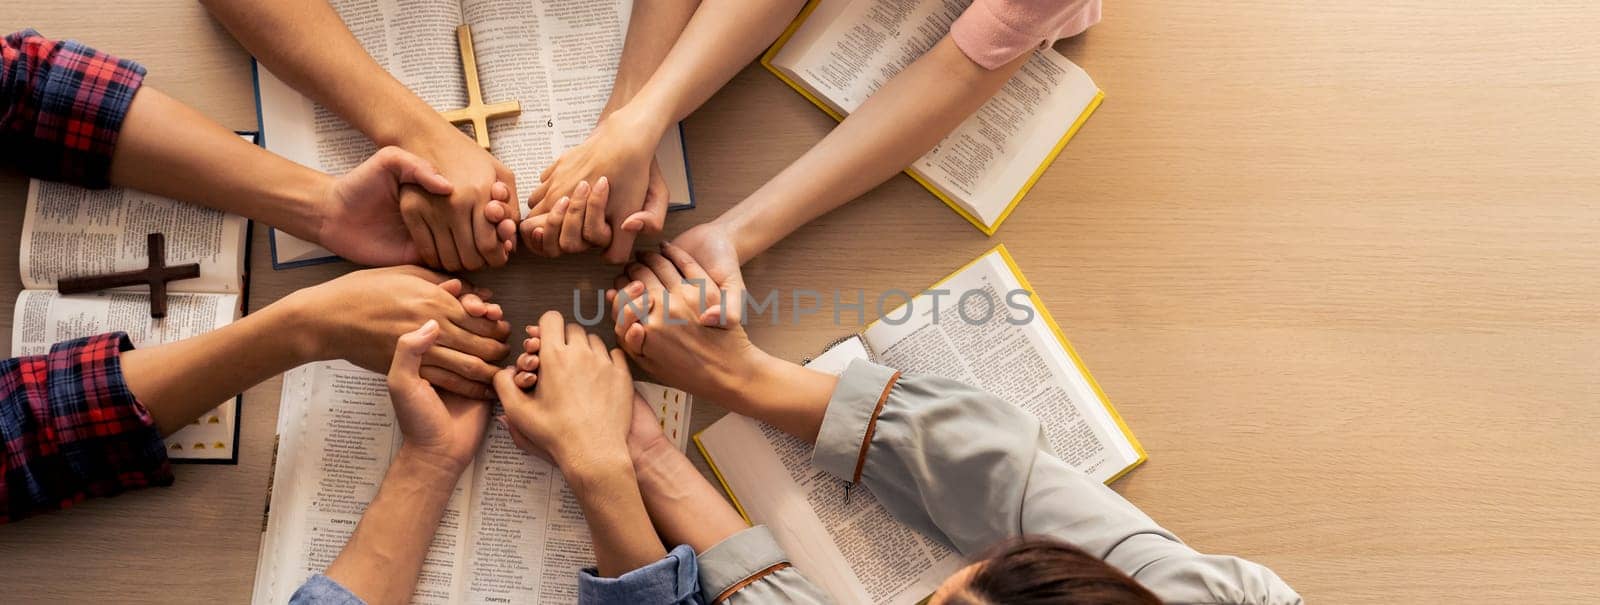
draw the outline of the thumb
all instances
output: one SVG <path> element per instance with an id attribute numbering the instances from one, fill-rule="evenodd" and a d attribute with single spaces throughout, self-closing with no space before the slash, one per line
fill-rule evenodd
<path id="1" fill-rule="evenodd" d="M 399 184 L 415 184 L 435 195 L 450 195 L 453 191 L 453 186 L 448 179 L 438 172 L 431 163 L 416 155 L 397 147 L 391 146 L 381 149 L 371 160 L 376 161 L 381 168 L 393 176 Z"/>
<path id="2" fill-rule="evenodd" d="M 652 187 L 647 192 L 642 210 L 626 217 L 622 223 L 622 229 L 635 233 L 654 234 L 663 231 L 669 199 L 669 192 L 664 188 L 656 188 Z"/>
<path id="3" fill-rule="evenodd" d="M 398 339 L 389 372 L 391 379 L 408 380 L 421 380 L 419 374 L 423 356 L 436 343 L 440 330 L 438 322 L 430 319 L 416 330 L 403 335 Z"/>
<path id="4" fill-rule="evenodd" d="M 726 278 L 719 286 L 721 290 L 719 304 L 708 307 L 702 314 L 700 318 L 701 325 L 711 327 L 719 327 L 740 324 L 743 314 L 743 298 L 745 294 L 745 286 L 740 272 L 736 269 L 733 273 Z"/>

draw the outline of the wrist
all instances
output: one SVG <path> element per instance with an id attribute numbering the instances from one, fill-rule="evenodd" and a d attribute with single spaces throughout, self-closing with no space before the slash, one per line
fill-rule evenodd
<path id="1" fill-rule="evenodd" d="M 322 314 L 311 312 L 313 304 L 310 299 L 316 286 L 295 292 L 246 317 L 260 317 L 270 325 L 280 327 L 273 335 L 273 340 L 286 344 L 294 366 L 329 359 L 325 354 L 327 335 L 327 328 L 320 318 Z M 290 329 L 280 329 L 286 326 Z"/>
<path id="2" fill-rule="evenodd" d="M 609 480 L 614 477 L 625 476 L 631 479 L 634 475 L 633 462 L 626 447 L 620 448 L 592 448 L 579 451 L 556 453 L 551 453 L 566 480 L 575 487 L 582 485 L 591 485 Z"/>
<path id="3" fill-rule="evenodd" d="M 637 141 L 640 146 L 652 151 L 656 148 L 672 122 L 665 113 L 638 100 L 633 100 L 602 116 L 600 126 L 617 129 L 624 141 Z"/>
<path id="4" fill-rule="evenodd" d="M 738 354 L 730 357 L 731 362 L 717 375 L 715 392 L 712 399 L 724 405 L 730 410 L 748 415 L 764 403 L 773 401 L 775 395 L 779 397 L 784 389 L 781 382 L 788 377 L 784 367 L 793 364 L 769 354 L 751 344 Z"/>
<path id="5" fill-rule="evenodd" d="M 402 445 L 390 467 L 390 474 L 415 480 L 424 485 L 436 486 L 448 490 L 452 489 L 469 462 L 455 459 L 451 457 L 425 451 L 408 443 Z"/>

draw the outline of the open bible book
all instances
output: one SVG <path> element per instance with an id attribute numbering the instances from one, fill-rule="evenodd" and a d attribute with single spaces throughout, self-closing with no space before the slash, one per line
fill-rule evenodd
<path id="1" fill-rule="evenodd" d="M 543 169 L 564 151 L 582 142 L 593 128 L 610 94 L 633 5 L 625 0 L 329 0 L 353 34 L 375 60 L 437 111 L 464 108 L 468 98 L 455 29 L 463 23 L 471 26 L 484 102 L 520 101 L 520 116 L 490 120 L 491 152 L 515 173 L 519 198 L 532 192 Z M 330 111 L 304 97 L 259 65 L 256 72 L 261 125 L 266 148 L 305 165 L 338 175 L 350 170 L 377 150 L 369 139 Z M 669 190 L 671 210 L 693 206 L 681 130 L 673 128 L 662 140 L 656 156 Z M 283 233 L 272 232 L 275 268 L 332 260 L 332 253 Z"/>
<path id="2" fill-rule="evenodd" d="M 242 315 L 249 228 L 248 219 L 140 192 L 121 188 L 91 190 L 60 183 L 33 180 L 29 183 L 19 258 L 23 289 L 15 306 L 11 349 L 14 356 L 45 354 L 57 342 L 115 331 L 125 331 L 135 346 L 144 347 L 177 341 L 225 326 Z M 144 269 L 147 265 L 147 234 L 165 233 L 167 264 L 199 263 L 199 278 L 169 283 L 167 317 L 151 319 L 148 288 L 137 286 L 66 297 L 55 290 L 58 279 Z M 166 439 L 169 457 L 180 460 L 236 462 L 238 398 L 226 401 Z"/>
<path id="3" fill-rule="evenodd" d="M 1036 415 L 1056 453 L 1087 475 L 1109 483 L 1143 462 L 1146 454 L 1106 398 L 1001 245 L 857 334 L 840 341 L 806 366 L 839 375 L 853 359 L 869 359 L 912 374 L 937 375 L 977 386 Z M 797 568 L 842 603 L 914 604 L 931 594 L 946 577 L 966 564 L 954 550 L 895 521 L 864 485 L 852 489 L 847 502 L 843 483 L 810 466 L 812 446 L 759 421 L 731 413 L 695 436 L 695 440 L 738 508 L 751 523 L 768 525 Z"/>
<path id="4" fill-rule="evenodd" d="M 986 234 L 991 236 L 1104 98 L 1087 73 L 1053 49 L 1039 49 L 995 96 L 905 172 Z M 840 120 L 857 109 L 875 91 L 939 42 L 972 0 L 811 0 L 791 27 L 763 57 L 763 65 L 833 117 Z"/>
<path id="5" fill-rule="evenodd" d="M 324 570 L 343 548 L 377 490 L 402 440 L 388 396 L 385 376 L 342 362 L 323 362 L 304 365 L 285 374 L 279 415 L 277 453 L 252 602 L 260 605 L 284 603 L 307 578 Z M 493 422 L 484 444 L 456 487 L 428 553 L 412 601 L 416 603 L 576 603 L 578 570 L 594 563 L 588 529 L 579 504 L 555 467 L 516 448 L 503 426 Z M 668 435 L 684 448 L 692 402 L 684 392 L 638 381 L 635 387 L 656 412 Z"/>

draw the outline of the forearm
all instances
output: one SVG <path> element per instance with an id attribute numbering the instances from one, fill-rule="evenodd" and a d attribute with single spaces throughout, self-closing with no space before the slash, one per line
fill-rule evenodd
<path id="1" fill-rule="evenodd" d="M 580 463 L 562 465 L 563 474 L 580 503 L 589 526 L 599 573 L 602 577 L 615 577 L 663 558 L 666 552 L 652 525 L 643 501 L 631 461 L 625 454 L 612 459 L 584 461 Z"/>
<path id="2" fill-rule="evenodd" d="M 332 184 L 332 177 L 295 163 L 253 145 L 193 109 L 148 86 L 138 91 L 128 112 L 111 162 L 111 183 L 251 218 L 311 241 L 316 241 L 316 205 Z"/>
<path id="3" fill-rule="evenodd" d="M 201 0 L 208 9 L 263 66 L 297 90 L 336 113 L 379 144 L 407 147 L 407 142 L 420 135 L 454 131 L 435 111 L 380 66 L 364 49 L 326 0 Z"/>
<path id="4" fill-rule="evenodd" d="M 410 449 L 403 447 L 390 467 L 375 498 L 367 508 L 350 540 L 324 573 L 369 604 L 409 603 L 427 550 L 463 469 L 417 455 Z"/>
<path id="5" fill-rule="evenodd" d="M 127 351 L 121 357 L 124 379 L 129 389 L 148 410 L 162 435 L 170 435 L 218 404 L 258 383 L 310 360 L 309 347 L 302 344 L 303 337 L 293 332 L 305 326 L 284 300 L 219 329 L 173 343 Z M 226 369 L 218 368 L 219 360 L 226 364 Z"/>
<path id="6" fill-rule="evenodd" d="M 700 554 L 747 527 L 742 517 L 671 442 L 660 439 L 633 456 L 639 489 L 656 530 L 669 545 L 687 544 Z"/>
<path id="7" fill-rule="evenodd" d="M 838 378 L 758 351 L 748 359 L 740 362 L 746 369 L 728 380 L 718 380 L 723 383 L 711 396 L 731 411 L 760 420 L 809 443 L 815 441 Z"/>
<path id="8" fill-rule="evenodd" d="M 795 16 L 803 4 L 803 0 L 702 0 L 673 45 L 647 80 L 628 103 L 626 111 L 635 116 L 649 132 L 661 131 L 685 118 L 725 84 L 775 39 Z"/>
<path id="9" fill-rule="evenodd" d="M 856 198 L 910 166 L 986 102 L 1026 62 L 1026 56 L 995 70 L 984 69 L 964 55 L 948 37 L 883 86 L 818 144 L 750 196 L 720 217 L 735 235 L 740 260 L 748 261 L 808 222 Z"/>
<path id="10" fill-rule="evenodd" d="M 678 40 L 701 0 L 634 0 L 624 47 L 610 97 L 601 115 L 602 119 L 629 102 L 646 83 Z"/>

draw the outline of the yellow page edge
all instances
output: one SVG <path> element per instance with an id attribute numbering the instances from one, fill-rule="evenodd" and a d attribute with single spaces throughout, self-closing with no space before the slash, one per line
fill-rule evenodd
<path id="1" fill-rule="evenodd" d="M 748 525 L 754 526 L 753 522 L 739 501 L 733 490 L 700 439 L 705 430 L 692 436 L 692 440 L 705 459 L 710 468 L 735 508 Z"/>
<path id="2" fill-rule="evenodd" d="M 1038 296 L 1037 290 L 1033 288 L 1003 243 L 997 245 L 950 273 L 927 289 L 937 288 L 991 254 L 998 252 L 1009 269 L 1022 287 L 1029 292 L 1030 301 L 1039 312 L 1041 318 L 1049 327 L 1079 371 L 1086 379 L 1103 404 L 1120 430 L 1138 454 L 1137 460 L 1106 480 L 1106 485 L 1114 482 L 1147 460 L 1148 454 L 1121 416 L 1073 347 Z M 869 330 L 884 318 L 880 318 L 867 325 L 862 332 Z"/>
<path id="3" fill-rule="evenodd" d="M 998 251 L 1006 264 L 1022 287 L 1028 291 L 1031 300 L 1045 322 L 1065 349 L 1080 372 L 1087 380 L 1120 430 L 1139 456 L 1135 461 L 1108 479 L 1105 483 L 1110 484 L 1149 459 L 1147 452 L 1128 426 L 1092 374 L 1088 370 L 1073 346 L 1037 295 L 1037 291 L 1029 282 L 1003 244 L 995 247 L 991 252 Z"/>
<path id="4" fill-rule="evenodd" d="M 987 236 L 992 237 L 1066 146 L 1103 102 L 1105 96 L 1102 89 L 1079 116 L 1009 203 L 992 225 L 987 225 L 975 216 L 964 209 L 927 179 L 909 167 L 903 172 L 935 196 L 939 200 Z M 776 56 L 793 36 L 819 4 L 821 0 L 810 0 L 793 21 L 761 58 L 762 66 L 828 115 L 838 121 L 843 121 L 846 116 L 838 112 L 787 75 L 773 63 Z"/>

